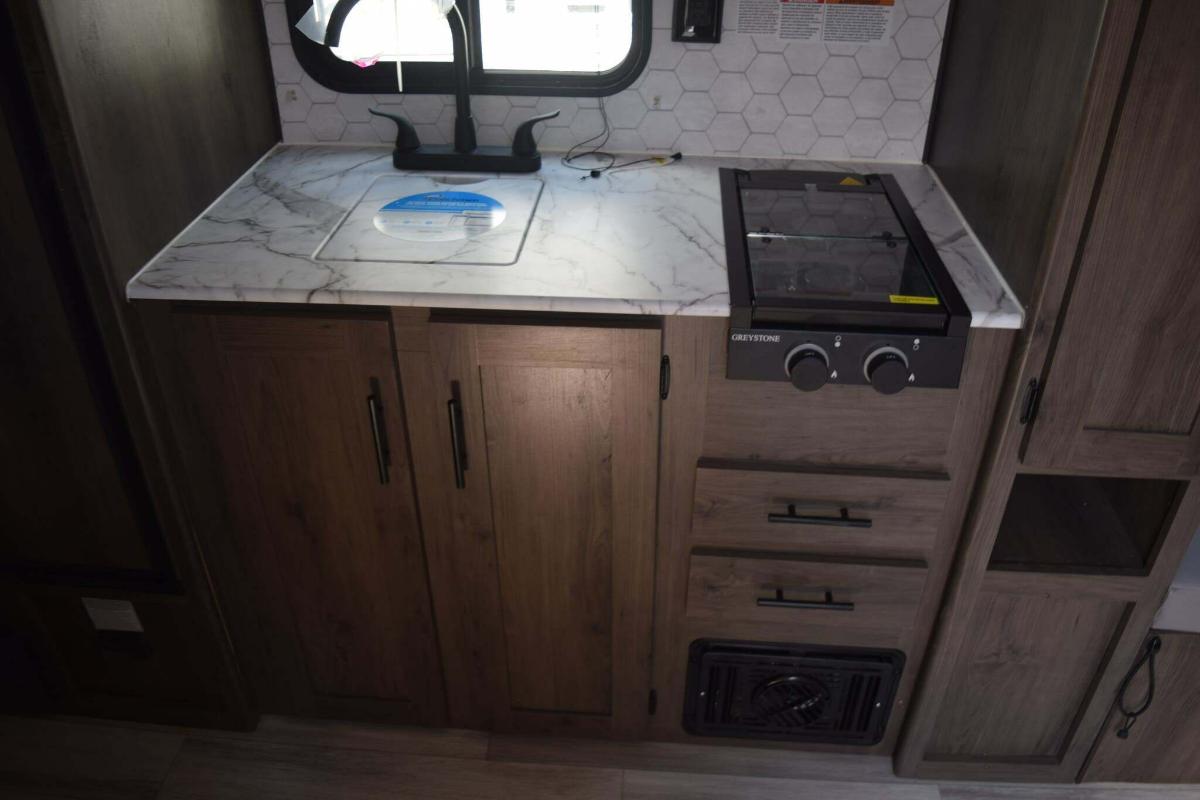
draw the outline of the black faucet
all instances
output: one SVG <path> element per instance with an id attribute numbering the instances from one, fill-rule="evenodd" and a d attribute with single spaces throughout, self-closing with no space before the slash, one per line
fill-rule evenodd
<path id="1" fill-rule="evenodd" d="M 415 129 L 405 117 L 369 108 L 371 114 L 390 119 L 398 125 L 392 163 L 396 169 L 489 172 L 532 172 L 541 169 L 541 158 L 533 134 L 533 125 L 559 116 L 559 110 L 530 118 L 517 127 L 510 150 L 495 146 L 478 146 L 476 140 L 476 130 L 470 107 L 470 65 L 466 26 L 457 2 L 446 16 L 452 35 L 456 114 L 453 145 L 423 145 Z M 340 41 L 341 29 L 350 10 L 360 0 L 341 0 L 334 8 L 326 29 L 325 45 L 336 46 Z"/>

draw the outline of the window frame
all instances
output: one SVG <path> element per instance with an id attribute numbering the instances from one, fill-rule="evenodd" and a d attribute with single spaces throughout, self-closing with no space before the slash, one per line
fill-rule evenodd
<path id="1" fill-rule="evenodd" d="M 614 94 L 630 86 L 644 70 L 649 59 L 652 35 L 652 0 L 632 0 L 632 33 L 630 50 L 623 61 L 611 70 L 599 73 L 484 70 L 481 66 L 482 47 L 479 26 L 474 23 L 479 19 L 478 0 L 460 0 L 462 12 L 469 26 L 470 71 L 471 93 L 479 95 L 510 95 L 596 97 Z M 311 0 L 285 0 L 292 49 L 304 71 L 324 87 L 342 93 L 365 94 L 394 94 L 399 92 L 394 62 L 386 62 L 363 68 L 337 58 L 328 48 L 313 41 L 296 29 L 295 25 L 311 5 Z M 453 65 L 448 62 L 405 62 L 404 69 L 404 94 L 452 94 L 454 90 Z"/>

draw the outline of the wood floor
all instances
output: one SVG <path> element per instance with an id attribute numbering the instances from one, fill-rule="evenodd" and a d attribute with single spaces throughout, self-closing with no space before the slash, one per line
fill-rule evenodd
<path id="1" fill-rule="evenodd" d="M 1111 784 L 1068 786 L 925 783 L 895 779 L 887 758 L 799 753 L 778 750 L 651 743 L 622 743 L 513 737 L 465 731 L 416 729 L 266 717 L 255 733 L 243 734 L 74 720 L 0 717 L 0 798 L 7 800 L 207 799 L 253 800 L 410 800 L 529 800 L 577 798 L 581 800 L 1008 800 L 1197 800 L 1200 786 L 1145 787 Z"/>

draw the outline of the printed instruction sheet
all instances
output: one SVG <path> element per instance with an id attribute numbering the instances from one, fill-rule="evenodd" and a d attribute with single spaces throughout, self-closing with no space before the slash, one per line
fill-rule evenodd
<path id="1" fill-rule="evenodd" d="M 739 33 L 773 36 L 790 41 L 833 42 L 864 44 L 879 44 L 889 38 L 895 0 L 739 0 L 736 27 Z"/>

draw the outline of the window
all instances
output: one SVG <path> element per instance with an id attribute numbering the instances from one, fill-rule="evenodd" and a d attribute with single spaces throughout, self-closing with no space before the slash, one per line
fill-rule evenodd
<path id="1" fill-rule="evenodd" d="M 457 0 L 468 27 L 472 94 L 599 96 L 612 94 L 630 85 L 644 68 L 650 51 L 651 0 Z M 293 47 L 303 68 L 320 83 L 341 93 L 397 93 L 396 64 L 382 51 L 379 62 L 365 67 L 338 57 L 329 48 L 305 36 L 295 26 L 313 6 L 313 0 L 286 0 Z M 451 48 L 449 27 L 443 18 L 409 21 L 408 30 L 418 31 L 404 47 L 403 92 L 450 94 L 454 86 L 451 64 L 445 59 Z M 347 16 L 342 33 L 343 45 L 357 35 L 360 43 L 396 25 L 390 2 L 371 6 L 364 0 Z M 323 11 L 328 11 L 334 3 L 324 0 Z M 420 60 L 410 60 L 412 53 L 421 53 Z"/>

